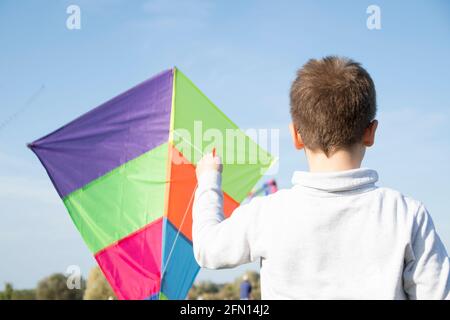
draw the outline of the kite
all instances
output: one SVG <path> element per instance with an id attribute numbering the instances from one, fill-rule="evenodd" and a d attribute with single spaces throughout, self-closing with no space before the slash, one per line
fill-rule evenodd
<path id="1" fill-rule="evenodd" d="M 40 160 L 80 234 L 119 299 L 185 299 L 200 268 L 193 257 L 192 240 L 192 204 L 196 186 L 195 165 L 204 153 L 213 149 L 224 159 L 223 175 L 224 211 L 226 218 L 245 199 L 248 193 L 270 166 L 273 159 L 269 153 L 261 148 L 216 107 L 186 76 L 175 67 L 157 75 L 110 100 L 48 135 L 28 145 Z M 230 131 L 235 139 L 224 138 Z"/>
<path id="2" fill-rule="evenodd" d="M 252 199 L 257 196 L 264 194 L 266 196 L 270 194 L 274 193 L 278 191 L 278 187 L 276 181 L 272 179 L 266 182 L 259 188 L 252 190 L 248 195 L 246 200 L 250 201 Z"/>

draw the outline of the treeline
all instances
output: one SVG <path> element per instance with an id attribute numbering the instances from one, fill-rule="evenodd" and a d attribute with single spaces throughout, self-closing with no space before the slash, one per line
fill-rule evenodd
<path id="1" fill-rule="evenodd" d="M 234 282 L 223 284 L 217 284 L 209 281 L 201 282 L 194 284 L 189 293 L 187 298 L 190 300 L 238 300 L 240 297 L 240 285 L 242 281 L 242 277 L 238 277 L 240 278 L 236 278 Z M 256 272 L 252 271 L 246 273 L 247 276 L 252 286 L 252 290 L 251 297 L 254 300 L 261 300 L 260 279 L 260 275 Z"/>
<path id="2" fill-rule="evenodd" d="M 0 300 L 35 300 L 36 298 L 36 291 L 35 289 L 15 290 L 14 289 L 12 284 L 10 283 L 6 283 L 5 286 L 4 291 L 0 291 Z"/>
<path id="3" fill-rule="evenodd" d="M 68 285 L 70 279 L 62 273 L 56 273 L 39 281 L 37 287 L 34 289 L 16 290 L 11 283 L 6 283 L 3 291 L 0 291 L 0 300 L 111 300 L 116 299 L 115 294 L 101 271 L 98 267 L 94 267 L 90 272 L 87 280 L 80 278 L 80 289 L 74 288 L 70 289 Z M 239 299 L 239 290 L 242 279 L 241 276 L 231 283 L 218 284 L 208 281 L 199 282 L 193 285 L 186 298 L 192 300 L 197 300 L 201 299 L 206 300 L 212 299 L 219 300 L 232 300 Z M 258 272 L 246 272 L 247 276 L 252 286 L 252 299 L 260 299 L 260 278 Z"/>
<path id="4" fill-rule="evenodd" d="M 39 281 L 36 289 L 16 290 L 11 283 L 6 283 L 3 291 L 0 291 L 0 300 L 84 300 L 109 300 L 116 299 L 113 291 L 99 268 L 95 267 L 90 272 L 87 281 L 81 277 L 79 284 L 80 284 L 79 288 L 72 288 L 68 285 L 71 281 L 68 277 L 60 273 L 53 274 Z"/>

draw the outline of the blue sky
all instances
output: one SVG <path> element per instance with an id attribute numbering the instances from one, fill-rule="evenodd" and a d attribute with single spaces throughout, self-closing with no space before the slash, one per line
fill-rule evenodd
<path id="1" fill-rule="evenodd" d="M 292 171 L 307 169 L 304 155 L 293 150 L 288 135 L 288 91 L 297 69 L 310 58 L 334 54 L 349 56 L 361 62 L 371 74 L 377 86 L 379 130 L 376 145 L 368 151 L 364 165 L 379 170 L 380 185 L 392 187 L 423 201 L 429 210 L 446 247 L 450 249 L 450 40 L 450 3 L 444 0 L 426 1 L 207 1 L 126 0 L 18 1 L 1 0 L 0 8 L 0 282 L 11 281 L 18 288 L 33 287 L 39 279 L 53 272 L 64 272 L 69 265 L 79 265 L 85 275 L 95 262 L 78 234 L 38 160 L 24 145 L 50 132 L 92 108 L 160 71 L 176 65 L 196 83 L 198 87 L 232 119 L 243 128 L 279 128 L 281 140 L 278 181 L 282 187 L 289 187 Z M 209 279 L 220 282 L 230 280 L 247 268 L 255 268 L 255 264 L 235 270 L 201 272 L 199 279 Z M 75 3 L 81 7 L 81 30 L 67 30 L 66 25 L 66 7 Z M 366 8 L 372 4 L 380 5 L 382 30 L 366 29 Z"/>

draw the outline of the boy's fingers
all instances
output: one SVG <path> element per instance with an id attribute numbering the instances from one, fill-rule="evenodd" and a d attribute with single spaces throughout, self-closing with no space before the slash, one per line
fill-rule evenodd
<path id="1" fill-rule="evenodd" d="M 222 172 L 223 168 L 222 167 L 221 159 L 219 156 L 215 155 L 214 156 L 214 152 L 209 152 L 204 154 L 202 158 L 199 160 L 197 164 L 196 169 L 197 174 L 201 174 L 204 170 L 212 169 L 217 171 Z"/>
<path id="2" fill-rule="evenodd" d="M 205 154 L 204 154 L 201 160 L 201 161 L 203 160 L 207 161 L 209 160 L 213 160 L 220 157 L 216 156 L 215 156 L 213 152 L 209 152 Z"/>

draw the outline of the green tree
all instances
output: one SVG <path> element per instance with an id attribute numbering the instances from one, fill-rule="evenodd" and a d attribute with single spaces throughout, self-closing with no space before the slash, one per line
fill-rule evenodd
<path id="1" fill-rule="evenodd" d="M 216 284 L 209 281 L 207 282 L 200 282 L 194 285 L 189 292 L 188 299 L 194 300 L 198 299 L 202 299 L 209 300 L 207 299 L 224 300 L 236 300 L 240 298 L 239 293 L 240 285 L 244 277 L 238 277 L 233 282 L 225 284 Z M 260 276 L 258 272 L 250 271 L 246 273 L 247 277 L 250 282 L 252 286 L 252 293 L 251 295 L 252 299 L 257 300 L 261 299 L 260 288 Z"/>
<path id="2" fill-rule="evenodd" d="M 11 283 L 5 283 L 5 287 L 4 291 L 0 292 L 0 300 L 12 300 L 14 291 L 13 286 Z"/>
<path id="3" fill-rule="evenodd" d="M 14 289 L 12 284 L 11 283 L 7 283 L 6 282 L 4 291 L 0 291 L 0 300 L 35 300 L 35 290 L 33 289 L 16 290 Z"/>
<path id="4" fill-rule="evenodd" d="M 26 289 L 22 290 L 14 290 L 12 298 L 12 300 L 35 300 L 36 298 L 36 290 L 34 289 Z"/>
<path id="5" fill-rule="evenodd" d="M 84 300 L 104 300 L 117 299 L 111 287 L 107 281 L 99 267 L 95 267 L 91 269 L 88 277 L 87 282 L 86 290 L 84 296 Z"/>
<path id="6" fill-rule="evenodd" d="M 219 293 L 223 286 L 212 282 L 210 281 L 206 281 L 204 282 L 200 282 L 196 284 L 194 284 L 188 294 L 188 299 L 190 300 L 205 299 L 205 300 L 210 299 L 214 299 L 215 295 Z"/>
<path id="7" fill-rule="evenodd" d="M 36 296 L 37 300 L 81 300 L 83 296 L 85 285 L 84 280 L 80 278 L 81 284 L 81 289 L 74 288 L 72 289 L 68 287 L 67 280 L 68 278 L 64 275 L 59 273 L 55 273 L 39 281 L 36 291 Z"/>
<path id="8" fill-rule="evenodd" d="M 217 295 L 215 295 L 214 299 L 227 300 L 238 300 L 239 298 L 239 287 L 240 286 L 236 285 L 236 280 L 235 282 L 226 284 L 223 287 Z"/>

